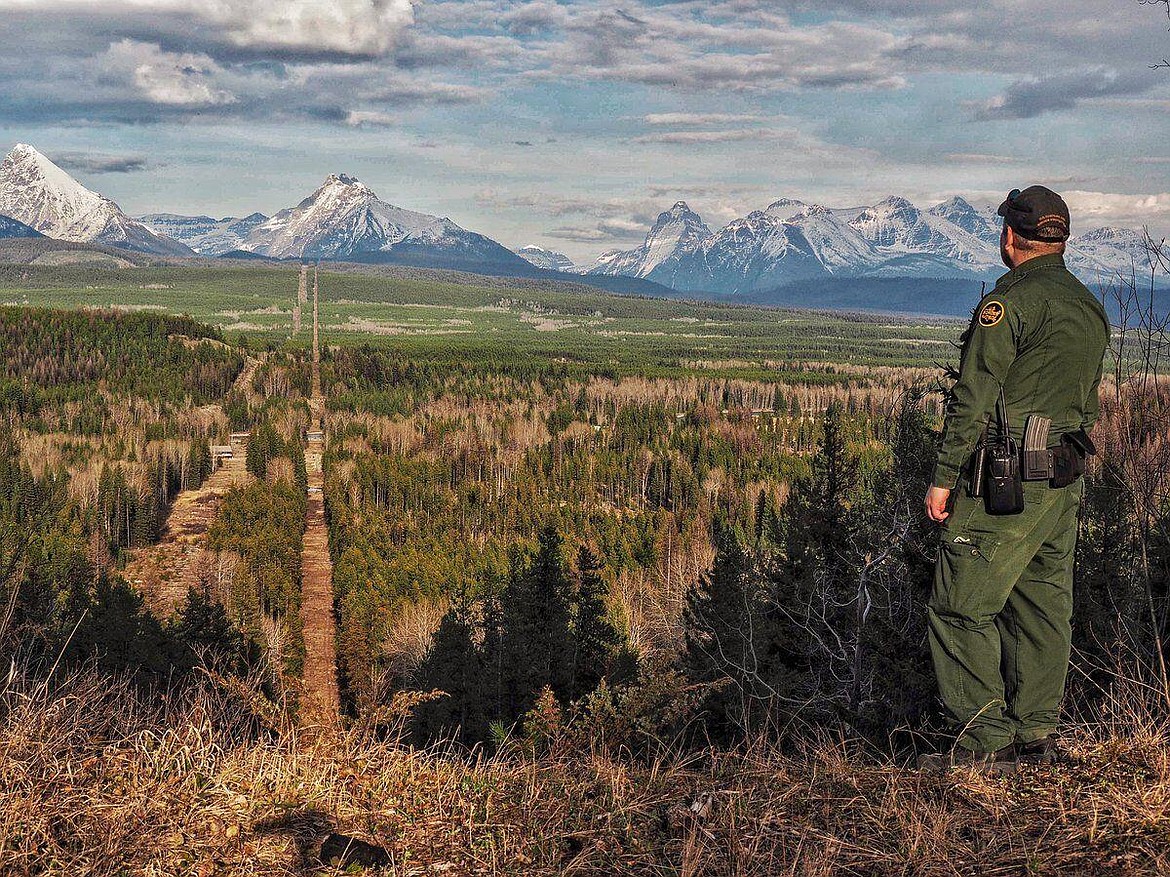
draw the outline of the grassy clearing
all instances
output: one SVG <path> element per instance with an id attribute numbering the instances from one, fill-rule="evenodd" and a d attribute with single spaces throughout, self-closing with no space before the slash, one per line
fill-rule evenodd
<path id="1" fill-rule="evenodd" d="M 384 874 L 844 874 L 887 875 L 1019 874 L 1164 874 L 1170 866 L 1170 746 L 1166 725 L 1133 704 L 1121 704 L 1106 718 L 1074 729 L 1071 765 L 993 780 L 962 771 L 945 777 L 926 777 L 846 742 L 821 739 L 784 754 L 769 746 L 642 759 L 558 740 L 541 756 L 514 747 L 501 755 L 469 759 L 438 751 L 420 752 L 356 729 L 324 742 L 259 731 L 244 707 L 209 688 L 163 699 L 136 694 L 131 686 L 81 673 L 48 690 L 16 674 L 0 694 L 0 859 L 6 874 L 299 874 L 315 866 L 322 842 L 331 831 L 379 845 L 390 857 Z"/>

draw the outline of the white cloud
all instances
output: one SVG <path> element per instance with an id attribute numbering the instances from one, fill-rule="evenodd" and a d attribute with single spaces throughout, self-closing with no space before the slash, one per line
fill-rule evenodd
<path id="1" fill-rule="evenodd" d="M 218 29 L 226 40 L 241 48 L 303 51 L 360 55 L 384 55 L 395 45 L 400 32 L 415 20 L 412 0 L 236 0 L 104 0 L 100 3 L 77 0 L 0 0 L 0 10 L 60 12 L 93 15 L 141 14 L 144 24 L 165 15 L 189 15 L 200 19 Z"/>
<path id="2" fill-rule="evenodd" d="M 643 119 L 647 124 L 657 126 L 701 126 L 717 124 L 743 124 L 766 121 L 766 116 L 751 114 L 711 113 L 693 113 L 673 112 L 650 114 L 646 115 Z"/>
<path id="3" fill-rule="evenodd" d="M 1125 194 L 1074 190 L 1061 192 L 1067 203 L 1074 219 L 1079 216 L 1088 218 L 1095 222 L 1122 222 L 1134 224 L 1170 219 L 1170 193 L 1142 194 Z"/>
<path id="4" fill-rule="evenodd" d="M 653 143 L 683 145 L 751 141 L 781 140 L 786 139 L 786 133 L 767 129 L 747 128 L 749 129 L 729 129 L 709 131 L 688 131 L 658 132 L 634 138 L 634 142 L 645 144 Z"/>
<path id="5" fill-rule="evenodd" d="M 224 71 L 208 56 L 189 53 L 175 53 L 163 51 L 158 45 L 126 39 L 111 45 L 103 57 L 103 65 L 107 71 L 128 77 L 140 94 L 153 103 L 172 106 L 211 106 L 233 103 L 236 99 L 232 93 L 215 85 L 215 77 Z"/>
<path id="6" fill-rule="evenodd" d="M 1023 161 L 1022 157 L 1006 155 L 982 153 L 950 153 L 945 156 L 948 161 L 966 164 L 1000 164 L 1019 163 Z"/>
<path id="7" fill-rule="evenodd" d="M 224 26 L 231 40 L 240 46 L 266 48 L 288 48 L 333 51 L 355 54 L 383 55 L 392 48 L 400 31 L 413 22 L 413 6 L 410 0 L 288 0 L 256 2 L 248 0 L 189 0 L 185 5 Z M 162 2 L 181 2 L 181 0 L 162 0 Z"/>
<path id="8" fill-rule="evenodd" d="M 352 127 L 382 127 L 394 125 L 398 121 L 393 115 L 379 111 L 365 110 L 350 110 L 346 116 L 345 123 Z"/>
<path id="9" fill-rule="evenodd" d="M 1043 179 L 1038 181 L 1054 188 L 1065 200 L 1069 207 L 1075 234 L 1103 225 L 1113 225 L 1125 227 L 1140 227 L 1144 225 L 1163 227 L 1170 221 L 1170 193 L 1116 193 L 1062 188 L 1057 180 Z M 985 191 L 971 194 L 971 199 L 983 199 L 996 205 L 1003 196 L 1001 192 Z"/>

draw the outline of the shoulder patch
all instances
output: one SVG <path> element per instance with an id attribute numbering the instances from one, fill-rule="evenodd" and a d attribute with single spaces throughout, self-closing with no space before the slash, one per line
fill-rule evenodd
<path id="1" fill-rule="evenodd" d="M 978 320 L 980 327 L 989 328 L 1001 323 L 1005 313 L 1005 307 L 1001 302 L 993 300 L 984 305 L 979 314 Z"/>

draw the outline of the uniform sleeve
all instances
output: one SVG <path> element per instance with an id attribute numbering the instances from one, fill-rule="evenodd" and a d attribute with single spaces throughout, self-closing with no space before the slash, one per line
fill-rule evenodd
<path id="1" fill-rule="evenodd" d="M 1104 360 L 1098 367 L 1097 373 L 1085 402 L 1082 427 L 1086 433 L 1091 432 L 1099 417 L 1100 405 L 1100 384 L 1102 379 L 1104 367 Z"/>
<path id="2" fill-rule="evenodd" d="M 996 401 L 1009 369 L 1016 356 L 1018 343 L 1023 330 L 1020 313 L 1010 300 L 1000 297 L 993 291 L 977 308 L 963 345 L 958 379 L 952 389 L 947 408 L 942 441 L 933 477 L 934 486 L 952 489 L 957 485 L 963 467 L 978 441 L 988 417 L 994 410 Z"/>

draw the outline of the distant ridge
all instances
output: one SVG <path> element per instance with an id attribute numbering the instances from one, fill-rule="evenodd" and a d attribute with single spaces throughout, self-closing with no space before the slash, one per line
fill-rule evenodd
<path id="1" fill-rule="evenodd" d="M 138 266 L 171 261 L 166 258 L 113 247 L 56 240 L 45 236 L 17 238 L 0 238 L 0 264 L 15 265 L 65 265 L 112 268 L 132 268 Z"/>
<path id="2" fill-rule="evenodd" d="M 7 216 L 0 215 L 0 239 L 21 238 L 39 238 L 44 236 L 35 229 L 17 220 Z"/>
<path id="3" fill-rule="evenodd" d="M 572 260 L 562 253 L 548 250 L 542 247 L 534 245 L 528 245 L 515 251 L 517 255 L 536 267 L 549 270 L 568 272 L 574 271 L 576 267 Z"/>
<path id="4" fill-rule="evenodd" d="M 18 143 L 0 163 L 0 239 L 43 235 L 55 240 L 111 247 L 170 259 L 201 257 L 256 261 L 291 259 L 379 265 L 457 272 L 493 277 L 525 277 L 559 281 L 572 277 L 584 284 L 618 293 L 716 299 L 775 296 L 779 290 L 817 281 L 853 281 L 854 289 L 893 289 L 889 285 L 860 283 L 873 278 L 915 278 L 936 281 L 991 281 L 1003 272 L 998 253 L 999 219 L 991 208 L 956 197 L 924 209 L 894 194 L 868 206 L 835 208 L 784 197 L 714 230 L 682 199 L 659 215 L 639 247 L 607 252 L 588 265 L 577 265 L 565 255 L 533 244 L 513 251 L 485 235 L 461 227 L 452 220 L 399 207 L 384 200 L 355 176 L 331 173 L 307 198 L 270 216 L 257 212 L 241 217 L 153 213 L 132 219 L 114 201 L 85 187 L 32 146 Z M 1071 269 L 1089 283 L 1148 270 L 1150 262 L 1142 232 L 1105 226 L 1081 232 L 1071 240 L 1067 258 Z"/>
<path id="5" fill-rule="evenodd" d="M 189 246 L 196 254 L 214 256 L 238 249 L 255 228 L 269 219 L 266 215 L 257 212 L 241 218 L 227 217 L 218 220 L 207 216 L 188 216 L 166 213 L 157 213 L 140 216 L 135 218 L 155 231 Z"/>

